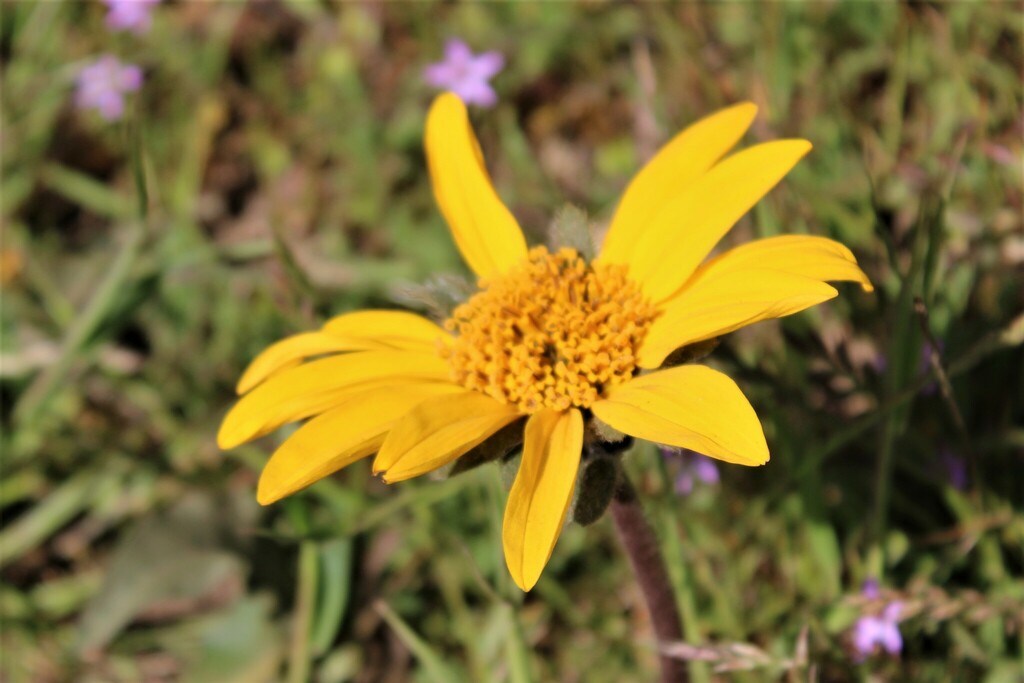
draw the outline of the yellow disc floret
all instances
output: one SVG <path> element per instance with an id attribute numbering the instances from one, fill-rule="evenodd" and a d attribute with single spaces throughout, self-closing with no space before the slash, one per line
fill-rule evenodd
<path id="1" fill-rule="evenodd" d="M 598 399 L 604 389 L 629 379 L 636 369 L 636 352 L 657 311 L 634 282 L 628 279 L 625 266 L 587 263 L 574 249 L 564 248 L 551 255 L 544 246 L 531 249 L 528 260 L 502 277 L 480 282 L 483 289 L 457 308 L 445 326 L 458 334 L 450 349 L 443 351 L 452 364 L 454 379 L 469 389 L 479 391 L 531 413 L 547 407 L 562 411 L 573 406 L 585 409 Z"/>

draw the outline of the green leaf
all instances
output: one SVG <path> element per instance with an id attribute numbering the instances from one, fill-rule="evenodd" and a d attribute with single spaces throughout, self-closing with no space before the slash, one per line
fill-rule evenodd
<path id="1" fill-rule="evenodd" d="M 424 640 L 386 603 L 379 601 L 375 604 L 375 609 L 395 632 L 398 637 L 416 658 L 423 668 L 429 679 L 437 683 L 453 683 L 464 680 L 462 676 L 457 674 L 446 664 L 441 655 Z"/>
<path id="2" fill-rule="evenodd" d="M 113 553 L 105 580 L 99 592 L 88 604 L 78 623 L 77 651 L 84 654 L 104 648 L 138 615 L 160 602 L 197 600 L 208 595 L 229 581 L 242 581 L 243 569 L 240 561 L 233 555 L 216 547 L 216 525 L 211 523 L 216 514 L 216 508 L 210 499 L 196 495 L 186 499 L 168 513 L 145 518 L 126 534 Z"/>

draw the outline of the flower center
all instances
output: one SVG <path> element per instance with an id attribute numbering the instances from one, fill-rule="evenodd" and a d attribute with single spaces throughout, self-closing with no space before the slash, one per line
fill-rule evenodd
<path id="1" fill-rule="evenodd" d="M 625 266 L 589 264 L 574 250 L 566 247 L 551 255 L 544 246 L 530 250 L 528 261 L 500 278 L 481 282 L 481 291 L 458 307 L 444 325 L 458 334 L 452 347 L 444 352 L 452 367 L 455 381 L 472 390 L 480 391 L 531 414 L 544 408 L 565 410 L 573 406 L 587 408 L 598 399 L 604 389 L 629 379 L 636 369 L 636 353 L 657 311 L 643 295 L 638 285 L 627 278 Z"/>

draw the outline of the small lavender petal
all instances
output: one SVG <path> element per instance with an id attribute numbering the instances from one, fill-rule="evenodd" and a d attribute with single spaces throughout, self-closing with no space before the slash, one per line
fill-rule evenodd
<path id="1" fill-rule="evenodd" d="M 853 645 L 860 660 L 873 653 L 880 630 L 881 625 L 877 618 L 869 616 L 859 618 L 854 627 Z"/>
<path id="2" fill-rule="evenodd" d="M 684 471 L 676 477 L 674 484 L 674 489 L 677 495 L 686 496 L 693 492 L 694 485 L 694 481 L 693 477 L 689 471 Z"/>
<path id="3" fill-rule="evenodd" d="M 863 596 L 869 599 L 876 599 L 880 597 L 880 587 L 877 579 L 869 578 L 862 584 L 861 592 Z"/>
<path id="4" fill-rule="evenodd" d="M 694 472 L 699 479 L 706 484 L 717 484 L 720 480 L 720 473 L 718 467 L 712 459 L 702 455 L 697 455 L 693 461 L 692 466 Z"/>
<path id="5" fill-rule="evenodd" d="M 493 77 L 503 69 L 504 65 L 504 58 L 502 54 L 496 51 L 490 51 L 477 56 L 473 61 L 472 70 L 476 77 L 483 80 L 487 80 Z"/>
<path id="6" fill-rule="evenodd" d="M 890 655 L 895 655 L 900 653 L 903 645 L 902 637 L 896 624 L 889 622 L 885 622 L 881 624 L 876 640 Z"/>
<path id="7" fill-rule="evenodd" d="M 470 62 L 473 58 L 472 52 L 466 43 L 459 39 L 450 39 L 446 42 L 445 51 L 445 61 L 450 64 L 455 65 L 464 65 Z"/>
<path id="8" fill-rule="evenodd" d="M 444 63 L 435 63 L 427 66 L 424 70 L 424 79 L 428 85 L 437 88 L 446 88 L 454 80 L 452 70 L 448 64 Z"/>
<path id="9" fill-rule="evenodd" d="M 114 121 L 120 119 L 124 112 L 124 102 L 121 96 L 114 93 L 107 92 L 98 96 L 93 106 L 103 118 L 109 121 Z"/>
<path id="10" fill-rule="evenodd" d="M 453 90 L 458 95 L 468 104 L 475 104 L 484 107 L 490 107 L 497 103 L 497 95 L 490 85 L 485 82 L 466 82 Z"/>

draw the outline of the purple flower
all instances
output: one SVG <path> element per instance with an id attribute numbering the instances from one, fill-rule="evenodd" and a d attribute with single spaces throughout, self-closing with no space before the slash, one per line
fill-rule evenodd
<path id="1" fill-rule="evenodd" d="M 879 646 L 892 656 L 901 653 L 903 642 L 898 626 L 898 620 L 903 604 L 897 601 L 886 606 L 881 615 L 876 616 L 870 615 L 861 617 L 854 626 L 853 643 L 858 661 L 862 661 L 870 655 L 875 653 Z"/>
<path id="2" fill-rule="evenodd" d="M 497 95 L 488 82 L 503 68 L 505 58 L 498 52 L 492 51 L 474 55 L 464 41 L 452 39 L 446 43 L 444 60 L 427 66 L 424 72 L 424 79 L 427 84 L 433 87 L 452 91 L 466 103 L 489 107 L 497 103 Z"/>
<path id="3" fill-rule="evenodd" d="M 968 487 L 968 474 L 966 461 L 951 450 L 947 448 L 942 448 L 939 455 L 940 465 L 946 477 L 946 481 L 955 489 L 959 491 L 965 491 Z"/>
<path id="4" fill-rule="evenodd" d="M 124 93 L 140 90 L 143 78 L 141 69 L 136 65 L 124 64 L 111 55 L 104 55 L 81 69 L 76 78 L 75 104 L 80 109 L 95 109 L 105 120 L 112 121 L 121 118 L 124 112 Z"/>
<path id="5" fill-rule="evenodd" d="M 903 643 L 898 626 L 899 617 L 903 607 L 902 602 L 894 601 L 885 606 L 880 615 L 864 615 L 856 622 L 853 629 L 853 643 L 856 661 L 862 661 L 876 652 L 879 646 L 892 656 L 901 652 Z M 876 579 L 867 579 L 861 589 L 862 596 L 870 600 L 878 600 L 881 596 L 879 584 Z"/>
<path id="6" fill-rule="evenodd" d="M 113 31 L 127 30 L 140 35 L 148 31 L 151 25 L 151 9 L 161 0 L 103 0 L 109 9 L 106 18 L 106 25 Z"/>
<path id="7" fill-rule="evenodd" d="M 681 468 L 675 480 L 674 488 L 676 493 L 683 496 L 689 495 L 693 490 L 697 481 L 710 485 L 717 484 L 720 480 L 720 473 L 713 459 L 690 450 L 686 450 L 676 453 L 662 447 L 662 453 L 664 457 L 674 459 L 678 458 L 681 464 Z"/>

